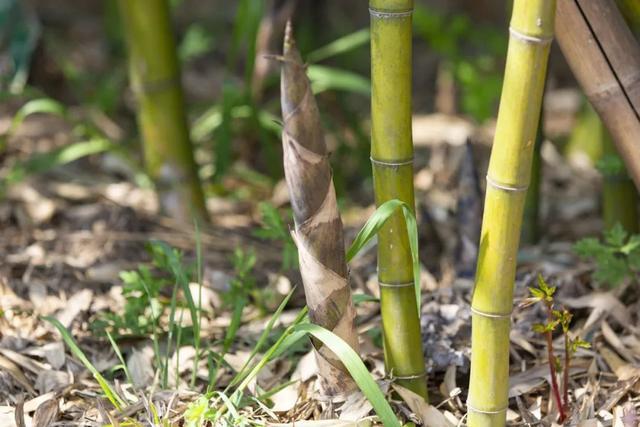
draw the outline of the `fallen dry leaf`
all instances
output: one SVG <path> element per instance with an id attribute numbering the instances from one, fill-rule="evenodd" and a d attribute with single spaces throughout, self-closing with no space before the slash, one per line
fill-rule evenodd
<path id="1" fill-rule="evenodd" d="M 444 415 L 438 409 L 433 406 L 428 404 L 423 398 L 410 390 L 394 384 L 392 387 L 402 398 L 414 414 L 419 418 L 423 425 L 431 427 L 455 427 L 455 424 L 450 423 Z"/>

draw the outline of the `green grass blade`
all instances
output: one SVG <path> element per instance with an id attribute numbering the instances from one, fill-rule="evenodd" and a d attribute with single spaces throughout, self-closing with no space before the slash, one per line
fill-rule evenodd
<path id="1" fill-rule="evenodd" d="M 235 376 L 230 383 L 231 388 L 232 387 L 241 381 L 246 370 L 249 365 L 259 351 L 266 342 L 276 322 L 280 317 L 283 311 L 294 292 L 296 288 L 294 287 L 284 299 L 270 319 L 258 340 L 247 360 L 236 376 Z"/>
<path id="2" fill-rule="evenodd" d="M 316 65 L 312 65 L 307 68 L 307 73 L 312 85 L 313 94 L 317 94 L 329 90 L 338 90 L 355 93 L 367 96 L 371 95 L 371 81 L 368 79 L 352 72 L 330 67 Z"/>
<path id="3" fill-rule="evenodd" d="M 201 235 L 198 221 L 196 218 L 194 222 L 196 246 L 196 263 L 198 290 L 198 303 L 197 307 L 198 319 L 198 324 L 202 325 L 202 292 L 203 274 L 202 270 L 203 266 L 202 259 Z M 200 334 L 194 336 L 194 346 L 195 350 L 193 371 L 191 379 L 191 387 L 194 389 L 196 381 L 199 361 L 200 361 L 200 355 L 201 339 Z"/>
<path id="4" fill-rule="evenodd" d="M 39 113 L 45 113 L 63 116 L 66 110 L 62 104 L 50 98 L 41 98 L 29 101 L 22 106 L 13 117 L 10 127 L 7 133 L 11 134 L 17 130 L 17 129 L 29 115 Z"/>
<path id="5" fill-rule="evenodd" d="M 125 403 L 111 387 L 107 381 L 89 360 L 84 353 L 79 347 L 69 332 L 59 320 L 53 317 L 46 316 L 42 319 L 52 324 L 59 332 L 61 334 L 64 341 L 74 355 L 92 374 L 108 399 L 116 409 L 120 409 L 125 406 Z"/>
<path id="6" fill-rule="evenodd" d="M 371 375 L 357 353 L 343 340 L 332 332 L 314 324 L 309 323 L 295 326 L 293 331 L 299 331 L 308 333 L 324 343 L 332 352 L 336 354 L 349 372 L 360 389 L 372 405 L 376 413 L 385 427 L 400 427 L 400 424 L 384 395 Z"/>
<path id="7" fill-rule="evenodd" d="M 79 159 L 86 156 L 103 152 L 116 148 L 114 144 L 103 138 L 95 138 L 90 140 L 81 142 L 73 143 L 47 152 L 35 154 L 23 162 L 18 163 L 13 166 L 7 177 L 8 183 L 14 183 L 20 181 L 30 174 L 42 173 L 57 167 Z"/>
<path id="8" fill-rule="evenodd" d="M 106 334 L 117 357 L 120 361 L 124 372 L 128 382 L 133 385 L 134 384 L 130 373 L 125 360 L 117 344 L 111 334 L 107 329 Z"/>
<path id="9" fill-rule="evenodd" d="M 262 358 L 251 370 L 237 387 L 234 393 L 234 395 L 242 393 L 251 381 L 268 362 L 274 358 L 277 351 L 282 352 L 286 349 L 287 339 L 294 331 L 294 327 L 304 321 L 308 313 L 308 309 L 306 306 L 297 316 L 292 323 L 269 349 Z M 288 341 L 289 345 L 293 344 L 296 341 Z"/>
<path id="10" fill-rule="evenodd" d="M 307 55 L 307 63 L 316 63 L 353 50 L 366 45 L 370 39 L 370 32 L 369 28 L 364 28 L 339 38 L 328 44 L 315 50 Z"/>

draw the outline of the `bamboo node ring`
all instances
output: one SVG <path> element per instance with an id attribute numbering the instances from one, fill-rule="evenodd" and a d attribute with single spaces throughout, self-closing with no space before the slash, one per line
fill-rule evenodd
<path id="1" fill-rule="evenodd" d="M 375 159 L 372 157 L 370 157 L 371 162 L 378 165 L 384 166 L 395 167 L 413 164 L 414 159 L 412 158 L 406 160 L 394 161 L 384 161 Z"/>
<path id="2" fill-rule="evenodd" d="M 508 409 L 508 405 L 503 408 L 496 410 L 481 410 L 477 408 L 476 408 L 467 402 L 466 405 L 468 410 L 471 411 L 482 414 L 494 415 L 495 414 L 500 414 L 507 411 Z"/>
<path id="3" fill-rule="evenodd" d="M 528 190 L 529 185 L 518 186 L 516 185 L 512 185 L 500 183 L 496 181 L 488 175 L 486 176 L 487 184 L 497 189 L 510 192 L 524 192 Z"/>
<path id="4" fill-rule="evenodd" d="M 380 282 L 379 280 L 379 287 L 395 288 L 413 287 L 414 283 L 413 281 L 404 283 L 400 283 L 396 284 L 392 283 L 388 283 Z"/>
<path id="5" fill-rule="evenodd" d="M 526 34 L 512 27 L 509 27 L 509 32 L 511 36 L 522 41 L 526 43 L 537 44 L 545 45 L 551 43 L 553 40 L 553 36 L 542 37 L 538 36 L 534 36 Z"/>
<path id="6" fill-rule="evenodd" d="M 486 312 L 476 309 L 472 306 L 470 309 L 472 313 L 473 314 L 488 318 L 505 319 L 511 318 L 512 312 L 507 313 L 503 314 L 497 313 L 492 313 Z"/>
<path id="7" fill-rule="evenodd" d="M 369 8 L 369 12 L 372 17 L 382 19 L 400 19 L 404 18 L 409 17 L 413 14 L 413 10 L 403 11 L 385 11 L 377 10 L 373 8 Z"/>

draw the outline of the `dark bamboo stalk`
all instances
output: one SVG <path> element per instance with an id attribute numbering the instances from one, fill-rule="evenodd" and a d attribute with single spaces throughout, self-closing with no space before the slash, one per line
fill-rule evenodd
<path id="1" fill-rule="evenodd" d="M 342 221 L 338 210 L 330 165 L 318 108 L 301 58 L 292 35 L 291 23 L 288 23 L 285 33 L 284 52 L 281 81 L 281 100 L 284 125 L 283 138 L 284 168 L 293 210 L 295 225 L 293 236 L 298 248 L 300 266 L 310 318 L 315 323 L 335 333 L 358 352 L 359 345 L 354 323 L 355 311 L 352 302 L 346 263 Z M 335 355 L 319 342 L 314 342 L 324 392 L 332 397 L 351 390 L 355 385 L 346 369 Z"/>
<path id="2" fill-rule="evenodd" d="M 557 38 L 564 55 L 580 85 L 611 134 L 618 149 L 637 187 L 640 188 L 640 47 L 613 0 L 558 0 L 556 27 Z"/>
<path id="3" fill-rule="evenodd" d="M 193 155 L 187 122 L 174 36 L 171 26 L 169 6 L 167 0 L 117 0 L 129 51 L 129 68 L 130 82 L 138 103 L 138 122 L 142 133 L 146 168 L 148 173 L 156 185 L 161 201 L 161 208 L 172 217 L 184 221 L 190 221 L 194 215 L 206 220 L 206 211 L 202 189 Z"/>

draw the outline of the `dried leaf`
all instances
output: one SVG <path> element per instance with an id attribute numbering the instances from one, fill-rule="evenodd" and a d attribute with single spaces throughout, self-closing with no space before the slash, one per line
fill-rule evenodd
<path id="1" fill-rule="evenodd" d="M 32 426 L 35 427 L 47 427 L 51 425 L 55 420 L 58 414 L 59 408 L 57 399 L 51 399 L 44 402 L 38 406 L 33 417 Z"/>
<path id="2" fill-rule="evenodd" d="M 403 387 L 394 384 L 392 387 L 402 398 L 414 414 L 419 418 L 423 425 L 431 427 L 455 427 L 455 424 L 450 423 L 444 415 L 436 408 L 425 401 L 424 398 L 413 392 Z"/>
<path id="3" fill-rule="evenodd" d="M 142 388 L 151 384 L 154 378 L 153 361 L 153 351 L 150 347 L 146 347 L 140 350 L 134 348 L 127 360 L 127 367 L 131 375 L 134 385 L 139 388 Z"/>
<path id="4" fill-rule="evenodd" d="M 19 384 L 31 394 L 35 394 L 35 391 L 26 377 L 22 371 L 17 365 L 7 358 L 3 356 L 0 356 L 0 369 L 6 372 Z"/>

